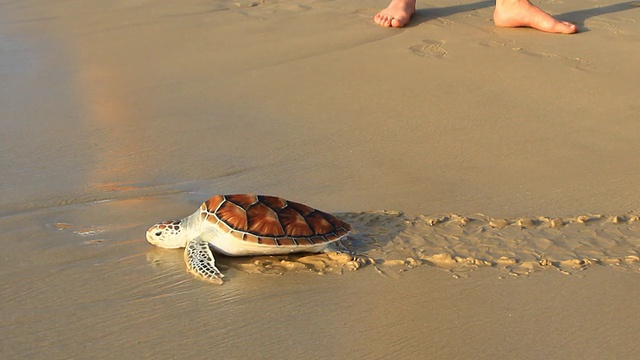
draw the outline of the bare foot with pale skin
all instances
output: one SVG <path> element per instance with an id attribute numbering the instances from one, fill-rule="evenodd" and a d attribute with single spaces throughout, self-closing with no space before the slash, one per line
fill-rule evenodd
<path id="1" fill-rule="evenodd" d="M 392 0 L 388 7 L 376 15 L 374 17 L 374 21 L 379 25 L 385 27 L 392 27 L 399 28 L 408 24 L 411 17 L 416 12 L 416 0 Z"/>
<path id="2" fill-rule="evenodd" d="M 576 25 L 568 22 L 557 20 L 539 8 L 530 3 L 528 0 L 497 0 L 494 15 L 494 25 L 501 27 L 529 27 L 540 30 L 545 32 L 569 34 L 576 32 Z"/>
<path id="3" fill-rule="evenodd" d="M 577 32 L 576 25 L 568 22 L 557 20 L 547 13 L 532 4 L 527 0 L 496 0 L 496 5 L 494 13 L 494 22 L 496 26 L 503 27 L 529 27 L 540 30 L 545 32 L 569 34 Z M 378 25 L 386 27 L 402 27 L 409 23 L 411 16 L 416 12 L 416 0 L 392 0 L 388 7 L 375 15 L 374 20 Z"/>

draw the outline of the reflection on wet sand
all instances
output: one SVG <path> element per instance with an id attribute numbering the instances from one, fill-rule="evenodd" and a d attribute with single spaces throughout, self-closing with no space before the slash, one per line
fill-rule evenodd
<path id="1" fill-rule="evenodd" d="M 78 74 L 77 79 L 86 112 L 85 125 L 93 131 L 87 132 L 91 139 L 92 148 L 95 152 L 94 163 L 87 167 L 87 185 L 105 191 L 131 190 L 129 186 L 120 183 L 125 179 L 129 181 L 140 178 L 144 153 L 139 147 L 143 139 L 143 134 L 133 129 L 130 125 L 135 122 L 133 111 L 129 106 L 127 92 L 132 86 L 123 75 L 121 70 L 109 65 L 107 62 L 101 63 L 100 58 L 88 57 L 78 54 L 77 59 Z"/>

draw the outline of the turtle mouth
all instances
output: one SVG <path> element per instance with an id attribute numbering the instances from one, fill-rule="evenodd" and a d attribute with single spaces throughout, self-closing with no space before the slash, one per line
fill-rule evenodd
<path id="1" fill-rule="evenodd" d="M 157 246 L 160 246 L 160 240 L 155 237 L 155 233 L 159 232 L 156 230 L 151 229 L 146 232 L 146 240 L 150 243 Z"/>
<path id="2" fill-rule="evenodd" d="M 180 229 L 181 221 L 171 220 L 158 223 L 149 228 L 146 233 L 146 238 L 149 243 L 164 248 L 181 248 L 180 244 L 175 243 L 181 231 Z"/>
<path id="3" fill-rule="evenodd" d="M 180 248 L 180 246 L 173 244 L 165 242 L 161 239 L 157 238 L 153 232 L 149 233 L 148 231 L 147 234 L 146 238 L 149 243 L 156 246 L 163 248 L 169 249 L 173 249 Z"/>

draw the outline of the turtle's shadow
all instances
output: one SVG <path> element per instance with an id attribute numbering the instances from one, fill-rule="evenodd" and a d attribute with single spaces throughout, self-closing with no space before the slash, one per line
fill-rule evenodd
<path id="1" fill-rule="evenodd" d="M 403 212 L 395 211 L 377 211 L 373 212 L 347 213 L 335 214 L 339 217 L 352 225 L 352 232 L 338 244 L 343 246 L 350 252 L 354 254 L 375 254 L 376 252 L 383 253 L 388 244 L 397 239 L 398 235 L 405 230 L 410 222 L 407 217 Z"/>
<path id="2" fill-rule="evenodd" d="M 445 18 L 460 13 L 465 13 L 480 9 L 495 7 L 495 1 L 480 1 L 472 3 L 443 7 L 417 9 L 416 13 L 407 27 L 412 27 L 440 18 Z M 612 4 L 600 7 L 595 7 L 558 14 L 551 14 L 556 18 L 564 21 L 568 21 L 574 23 L 578 26 L 580 32 L 585 32 L 590 30 L 584 27 L 585 21 L 590 18 L 602 15 L 631 10 L 638 7 L 638 1 L 628 1 L 623 3 Z"/>

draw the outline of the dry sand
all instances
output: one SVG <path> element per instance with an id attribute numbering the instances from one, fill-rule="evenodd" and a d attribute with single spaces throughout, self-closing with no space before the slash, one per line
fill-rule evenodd
<path id="1" fill-rule="evenodd" d="M 109 2 L 24 0 L 0 2 L 0 285 L 0 358 L 230 358 L 604 358 L 634 359 L 638 351 L 640 209 L 640 86 L 640 10 L 636 1 L 540 2 L 541 8 L 579 25 L 579 35 L 549 35 L 527 29 L 503 29 L 492 27 L 492 1 L 423 3 L 409 28 L 383 30 L 370 20 L 385 1 L 113 1 Z M 353 224 L 354 232 L 341 246 L 356 257 L 333 253 L 299 257 L 219 258 L 228 281 L 219 286 L 197 280 L 186 272 L 180 251 L 156 249 L 144 241 L 144 230 L 156 221 L 186 216 L 211 194 L 240 192 L 275 194 L 335 213 Z"/>

